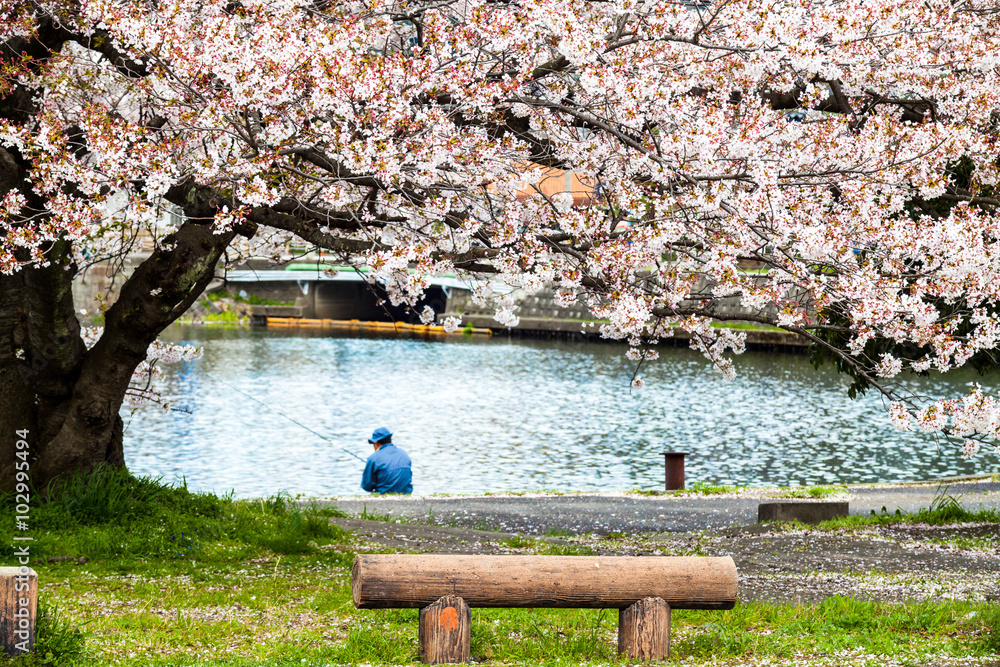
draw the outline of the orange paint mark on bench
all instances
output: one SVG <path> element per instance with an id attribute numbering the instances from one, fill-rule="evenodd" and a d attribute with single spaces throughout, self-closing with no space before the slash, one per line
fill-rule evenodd
<path id="1" fill-rule="evenodd" d="M 439 620 L 439 624 L 445 631 L 452 632 L 458 628 L 458 614 L 455 608 L 450 606 L 443 609 L 440 614 Z"/>

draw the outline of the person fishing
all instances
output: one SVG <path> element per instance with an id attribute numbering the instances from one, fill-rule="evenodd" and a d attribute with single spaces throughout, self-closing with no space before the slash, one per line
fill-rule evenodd
<path id="1" fill-rule="evenodd" d="M 368 441 L 376 450 L 367 459 L 360 486 L 366 491 L 378 494 L 412 494 L 412 479 L 411 460 L 406 452 L 392 443 L 392 433 L 384 427 L 378 427 Z"/>

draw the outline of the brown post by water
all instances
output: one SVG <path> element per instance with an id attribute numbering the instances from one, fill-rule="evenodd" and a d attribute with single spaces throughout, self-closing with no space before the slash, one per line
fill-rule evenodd
<path id="1" fill-rule="evenodd" d="M 685 458 L 690 452 L 662 452 L 665 458 L 665 490 L 679 490 L 685 488 Z"/>
<path id="2" fill-rule="evenodd" d="M 36 637 L 37 593 L 38 588 L 37 575 L 30 567 L 0 567 L 0 646 L 6 654 L 15 657 L 23 655 L 33 650 Z"/>
<path id="3" fill-rule="evenodd" d="M 618 651 L 625 654 L 631 659 L 642 661 L 660 660 L 670 656 L 670 608 L 662 598 L 645 598 L 627 608 L 619 609 Z"/>
<path id="4" fill-rule="evenodd" d="M 422 609 L 419 614 L 419 640 L 421 661 L 430 664 L 452 664 L 469 662 L 471 653 L 471 613 L 468 606 L 461 597 L 448 595 L 440 598 L 432 604 Z"/>

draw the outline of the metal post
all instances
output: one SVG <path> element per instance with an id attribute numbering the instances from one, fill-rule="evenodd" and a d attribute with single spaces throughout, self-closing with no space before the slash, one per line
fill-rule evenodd
<path id="1" fill-rule="evenodd" d="M 690 452 L 662 452 L 665 458 L 665 490 L 677 490 L 685 488 L 685 458 Z"/>

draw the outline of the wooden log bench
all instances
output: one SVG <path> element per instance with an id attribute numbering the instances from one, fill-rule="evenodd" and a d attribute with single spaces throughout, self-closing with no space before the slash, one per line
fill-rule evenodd
<path id="1" fill-rule="evenodd" d="M 470 658 L 471 619 L 470 608 L 516 607 L 527 608 L 619 608 L 618 651 L 638 660 L 657 660 L 670 656 L 670 609 L 732 609 L 736 602 L 738 573 L 731 557 L 626 557 L 426 555 L 364 554 L 355 557 L 352 572 L 352 590 L 355 607 L 362 609 L 397 608 L 419 608 L 420 660 L 430 664 L 467 662 Z"/>
<path id="2" fill-rule="evenodd" d="M 38 582 L 36 571 L 26 566 L 19 567 L 0 567 L 0 651 L 12 657 L 19 657 L 33 650 L 35 642 Z"/>

